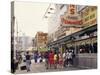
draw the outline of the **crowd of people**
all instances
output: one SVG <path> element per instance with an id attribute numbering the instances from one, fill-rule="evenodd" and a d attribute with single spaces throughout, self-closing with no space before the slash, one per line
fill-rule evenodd
<path id="1" fill-rule="evenodd" d="M 73 60 L 75 56 L 74 51 L 75 50 L 69 49 L 64 52 L 65 53 L 58 52 L 60 51 L 56 51 L 52 49 L 48 51 L 41 53 L 43 52 L 34 51 L 36 52 L 30 52 L 32 53 L 28 52 L 27 52 L 21 55 L 20 53 L 19 59 L 19 63 L 18 61 L 19 65 L 21 62 L 25 62 L 26 64 L 26 68 L 27 72 L 30 71 L 30 67 L 32 62 L 33 59 L 34 61 L 34 63 L 39 63 L 44 62 L 45 64 L 46 69 L 48 69 L 55 68 L 53 69 L 62 68 L 66 68 L 68 66 L 72 66 L 73 64 Z"/>
<path id="2" fill-rule="evenodd" d="M 45 55 L 46 62 L 46 66 L 47 70 L 49 68 L 56 68 L 54 69 L 60 68 L 64 68 L 68 66 L 72 66 L 73 64 L 73 60 L 75 56 L 74 51 L 72 50 L 67 50 L 63 53 L 57 52 L 53 50 L 46 52 Z"/>

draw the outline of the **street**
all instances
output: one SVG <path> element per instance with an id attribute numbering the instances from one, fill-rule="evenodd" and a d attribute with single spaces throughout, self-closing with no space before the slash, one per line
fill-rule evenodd
<path id="1" fill-rule="evenodd" d="M 31 73 L 51 72 L 64 71 L 80 70 L 87 69 L 97 69 L 97 52 L 98 54 L 97 47 L 98 44 L 97 39 L 97 13 L 97 6 L 73 5 L 75 4 L 58 4 L 54 3 L 54 4 L 49 3 L 45 4 L 46 3 L 42 3 L 20 2 L 14 2 L 14 1 L 10 4 L 12 5 L 11 12 L 11 62 L 11 68 L 16 74 Z M 46 69 L 48 66 L 48 62 L 50 68 Z M 26 68 L 26 63 L 27 65 L 27 71 Z M 47 63 L 45 66 L 45 62 Z M 35 58 L 35 63 L 34 61 Z M 20 70 L 23 69 L 25 70 Z M 21 61 L 22 59 L 22 63 Z M 31 59 L 31 63 L 30 61 Z M 52 68 L 51 66 L 52 64 Z M 16 69 L 16 73 L 15 71 Z"/>
<path id="2" fill-rule="evenodd" d="M 53 67 L 50 69 L 46 69 L 45 67 L 45 63 L 43 62 L 41 63 L 32 63 L 31 66 L 31 71 L 27 72 L 26 70 L 22 70 L 18 69 L 15 74 L 19 74 L 28 73 L 34 73 L 47 72 L 51 72 L 64 71 L 68 71 L 77 70 L 81 70 L 83 68 L 72 67 L 72 66 L 65 68 L 54 69 Z M 23 63 L 18 66 L 20 67 Z"/>

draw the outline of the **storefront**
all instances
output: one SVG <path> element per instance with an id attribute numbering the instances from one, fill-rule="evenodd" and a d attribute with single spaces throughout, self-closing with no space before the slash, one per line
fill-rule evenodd
<path id="1" fill-rule="evenodd" d="M 73 49 L 76 56 L 74 63 L 75 67 L 76 66 L 87 68 L 97 68 L 97 25 L 94 25 L 88 28 L 86 28 L 78 32 L 72 34 L 63 38 L 53 42 L 54 43 L 50 45 L 53 45 L 53 47 L 55 46 L 59 48 L 60 52 L 62 53 L 69 49 Z"/>
<path id="2" fill-rule="evenodd" d="M 77 62 L 74 63 L 76 67 L 77 66 L 87 68 L 97 68 L 97 30 L 95 26 L 93 26 L 87 29 L 84 29 L 82 33 L 82 31 L 79 31 L 81 32 L 76 35 L 80 37 L 72 41 L 66 43 L 66 46 L 69 48 L 73 48 L 76 55 L 76 58 L 75 58 Z"/>

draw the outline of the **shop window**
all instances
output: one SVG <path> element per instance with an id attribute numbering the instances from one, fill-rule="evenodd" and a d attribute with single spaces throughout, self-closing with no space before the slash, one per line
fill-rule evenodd
<path id="1" fill-rule="evenodd" d="M 81 45 L 79 51 L 80 49 L 80 53 L 88 53 L 88 46 L 84 45 Z"/>
<path id="2" fill-rule="evenodd" d="M 79 53 L 84 53 L 84 48 L 83 50 L 82 46 L 83 45 L 79 46 Z"/>
<path id="3" fill-rule="evenodd" d="M 84 45 L 85 51 L 85 53 L 89 53 L 90 51 L 89 44 L 85 44 L 87 45 Z"/>
<path id="4" fill-rule="evenodd" d="M 79 50 L 77 45 L 76 49 L 77 48 L 79 51 L 80 52 L 76 51 L 79 53 L 97 53 L 97 43 L 94 43 L 93 46 L 90 44 L 80 45 L 79 48 Z"/>

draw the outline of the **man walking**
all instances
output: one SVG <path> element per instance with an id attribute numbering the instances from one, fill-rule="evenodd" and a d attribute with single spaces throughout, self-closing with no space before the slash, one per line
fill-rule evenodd
<path id="1" fill-rule="evenodd" d="M 27 72 L 31 70 L 30 69 L 31 59 L 30 61 L 31 55 L 30 57 L 29 52 L 27 52 L 26 57 L 26 62 Z"/>

